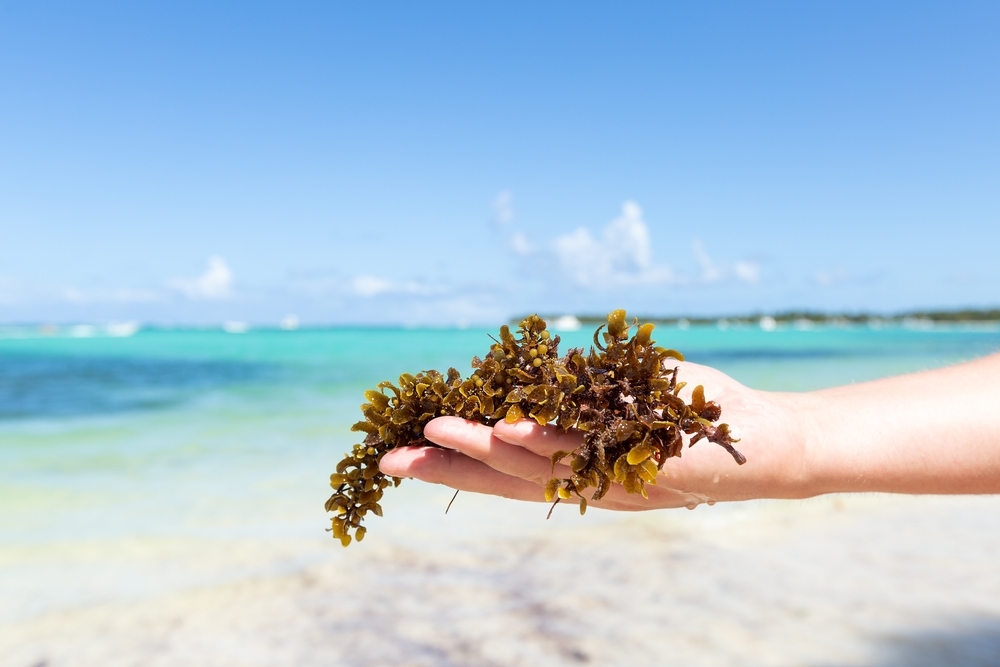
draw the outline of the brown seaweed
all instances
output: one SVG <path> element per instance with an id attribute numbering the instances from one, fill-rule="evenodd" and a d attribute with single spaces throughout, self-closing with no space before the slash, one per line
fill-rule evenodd
<path id="1" fill-rule="evenodd" d="M 501 420 L 531 419 L 542 425 L 552 424 L 561 431 L 577 430 L 583 434 L 583 444 L 571 451 L 560 451 L 552 456 L 552 466 L 568 458 L 571 477 L 551 479 L 540 493 L 549 502 L 578 498 L 581 515 L 587 508 L 587 493 L 591 500 L 601 500 L 615 484 L 647 498 L 646 485 L 653 484 L 667 459 L 681 456 L 686 433 L 690 446 L 704 439 L 724 447 L 740 465 L 747 459 L 735 449 L 728 424 L 717 424 L 723 410 L 716 402 L 706 401 L 703 386 L 694 387 L 690 404 L 678 396 L 685 383 L 678 380 L 678 368 L 671 360 L 684 361 L 680 352 L 654 345 L 652 323 L 627 325 L 625 310 L 615 310 L 595 333 L 589 353 L 574 347 L 559 357 L 559 336 L 552 336 L 537 314 L 523 320 L 514 334 L 504 325 L 486 357 L 472 359 L 473 374 L 464 379 L 454 367 L 445 374 L 433 370 L 401 375 L 397 386 L 387 381 L 364 393 L 367 401 L 360 407 L 365 418 L 351 428 L 366 435 L 339 463 L 330 481 L 335 493 L 326 501 L 326 511 L 333 512 L 332 533 L 345 546 L 366 536 L 363 521 L 368 513 L 383 516 L 380 501 L 387 486 L 400 484 L 400 478 L 389 478 L 378 469 L 380 458 L 389 450 L 401 446 L 435 445 L 422 436 L 425 423 L 438 416 L 453 415 L 491 426 Z"/>

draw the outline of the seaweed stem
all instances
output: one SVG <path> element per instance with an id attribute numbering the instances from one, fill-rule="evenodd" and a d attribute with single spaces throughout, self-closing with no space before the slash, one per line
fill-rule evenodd
<path id="1" fill-rule="evenodd" d="M 457 488 L 451 499 L 447 505 L 445 512 L 446 516 L 447 515 L 449 511 L 459 492 Z"/>
<path id="2" fill-rule="evenodd" d="M 546 516 L 546 520 L 550 519 L 554 510 L 555 506 L 559 504 L 561 500 L 558 496 L 552 504 Z"/>

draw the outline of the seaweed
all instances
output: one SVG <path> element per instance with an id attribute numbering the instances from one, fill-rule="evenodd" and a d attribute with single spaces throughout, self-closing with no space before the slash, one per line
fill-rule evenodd
<path id="1" fill-rule="evenodd" d="M 652 323 L 628 325 L 625 310 L 614 310 L 595 332 L 589 353 L 574 347 L 559 357 L 560 337 L 551 335 L 544 320 L 533 314 L 523 320 L 515 333 L 505 324 L 484 358 L 472 358 L 473 373 L 464 379 L 454 367 L 445 374 L 433 370 L 401 375 L 397 384 L 382 381 L 376 390 L 365 391 L 364 418 L 351 428 L 366 435 L 338 464 L 329 481 L 335 492 L 326 502 L 326 510 L 333 513 L 331 532 L 345 547 L 364 538 L 367 529 L 362 524 L 368 512 L 382 517 L 381 499 L 387 486 L 398 486 L 402 479 L 386 477 L 378 468 L 382 455 L 398 446 L 435 445 L 423 436 L 424 425 L 437 416 L 452 415 L 492 426 L 502 420 L 531 419 L 541 425 L 552 424 L 561 431 L 579 430 L 584 442 L 574 450 L 557 452 L 551 457 L 552 467 L 569 458 L 570 477 L 551 479 L 539 494 L 554 505 L 564 500 L 578 499 L 581 514 L 587 510 L 586 491 L 593 501 L 602 499 L 616 483 L 628 492 L 648 497 L 646 486 L 654 483 L 666 460 L 681 456 L 686 433 L 690 447 L 703 439 L 724 447 L 741 466 L 747 459 L 736 449 L 728 424 L 718 422 L 723 411 L 717 403 L 706 400 L 703 386 L 694 387 L 689 404 L 678 395 L 686 383 L 677 379 L 682 353 L 655 345 Z"/>

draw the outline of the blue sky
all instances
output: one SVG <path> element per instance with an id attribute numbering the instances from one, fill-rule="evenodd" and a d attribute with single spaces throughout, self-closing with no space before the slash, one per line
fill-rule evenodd
<path id="1" fill-rule="evenodd" d="M 650 314 L 723 314 L 796 308 L 875 311 L 1000 305 L 1000 6 L 995 3 L 606 3 L 297 3 L 5 3 L 0 6 L 0 322 L 95 322 L 130 319 L 164 323 L 273 322 L 291 312 L 310 323 L 489 323 L 526 311 L 600 312 L 620 306 Z"/>

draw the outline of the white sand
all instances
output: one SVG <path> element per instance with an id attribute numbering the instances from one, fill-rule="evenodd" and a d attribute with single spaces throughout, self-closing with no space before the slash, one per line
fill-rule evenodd
<path id="1" fill-rule="evenodd" d="M 170 594 L 149 593 L 134 601 L 103 603 L 30 616 L 0 626 L 0 665 L 16 667 L 202 665 L 206 666 L 349 665 L 815 665 L 932 666 L 1000 665 L 1000 498 L 919 498 L 872 496 L 730 506 L 630 515 L 591 512 L 582 519 L 567 512 L 555 522 L 537 520 L 541 506 L 519 506 L 504 517 L 537 517 L 528 527 L 511 529 L 497 519 L 507 504 L 463 499 L 454 509 L 483 530 L 465 541 L 440 537 L 469 524 L 440 517 L 442 528 L 426 533 L 392 529 L 392 513 L 373 527 L 365 543 L 343 551 L 331 542 L 321 561 L 285 574 L 213 584 Z M 501 537 L 488 536 L 495 520 Z"/>

